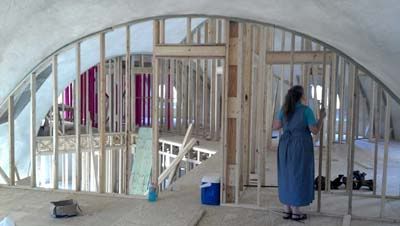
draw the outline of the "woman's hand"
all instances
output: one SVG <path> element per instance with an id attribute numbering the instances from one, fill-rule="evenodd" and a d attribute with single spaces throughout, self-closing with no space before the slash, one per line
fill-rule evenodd
<path id="1" fill-rule="evenodd" d="M 282 124 L 280 120 L 274 120 L 273 123 L 273 127 L 272 125 L 273 130 L 278 130 L 282 128 Z"/>
<path id="2" fill-rule="evenodd" d="M 320 111 L 319 112 L 319 116 L 322 120 L 323 119 L 326 117 L 326 111 L 324 107 L 321 107 Z"/>

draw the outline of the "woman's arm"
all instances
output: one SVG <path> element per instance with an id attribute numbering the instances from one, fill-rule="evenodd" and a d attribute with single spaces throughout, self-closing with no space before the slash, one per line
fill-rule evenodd
<path id="1" fill-rule="evenodd" d="M 318 134 L 322 126 L 323 118 L 319 118 L 316 124 L 311 126 L 309 126 L 310 131 L 315 135 Z"/>
<path id="2" fill-rule="evenodd" d="M 278 130 L 282 128 L 282 125 L 281 120 L 274 120 L 273 123 L 273 130 Z"/>

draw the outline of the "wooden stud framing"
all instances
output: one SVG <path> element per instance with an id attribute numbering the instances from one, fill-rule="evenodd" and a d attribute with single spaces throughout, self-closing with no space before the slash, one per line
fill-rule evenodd
<path id="1" fill-rule="evenodd" d="M 176 80 L 175 78 L 176 84 L 177 99 L 176 110 L 176 130 L 179 131 L 181 130 L 182 116 L 182 66 L 181 61 L 177 60 L 175 65 L 176 69 Z"/>
<path id="2" fill-rule="evenodd" d="M 335 139 L 336 129 L 336 89 L 337 67 L 337 61 L 335 56 L 330 66 L 330 78 L 328 79 L 330 86 L 328 91 L 329 93 L 328 97 L 329 99 L 328 125 L 327 132 L 327 146 L 326 169 L 325 171 L 326 175 L 326 180 L 325 185 L 326 183 L 325 189 L 326 191 L 330 191 L 331 177 L 331 153 L 333 149 L 333 143 Z"/>
<path id="3" fill-rule="evenodd" d="M 209 137 L 213 139 L 215 138 L 216 122 L 216 118 L 217 118 L 216 114 L 217 104 L 216 97 L 217 93 L 216 88 L 217 90 L 217 78 L 216 69 L 217 63 L 215 59 L 212 59 L 211 64 L 211 71 L 210 78 L 209 82 L 210 86 L 209 98 L 210 110 L 211 113 L 209 117 L 210 120 L 209 125 L 210 128 L 209 133 Z M 217 40 L 216 39 L 216 28 L 217 24 L 215 19 L 210 19 L 209 21 L 207 34 L 208 32 L 208 40 L 210 43 L 215 44 Z"/>
<path id="4" fill-rule="evenodd" d="M 210 108 L 209 104 L 210 100 L 209 98 L 210 94 L 208 86 L 209 82 L 209 72 L 208 67 L 209 69 L 208 59 L 204 60 L 203 81 L 203 123 L 204 135 L 206 138 L 209 134 L 209 133 L 208 129 L 210 128 L 209 120 L 210 122 L 210 116 L 209 111 L 210 113 Z M 213 23 L 212 19 L 210 19 L 205 22 L 204 28 L 205 30 L 205 42 L 206 44 L 211 43 L 213 39 L 213 35 L 212 31 Z"/>
<path id="5" fill-rule="evenodd" d="M 75 90 L 75 95 L 74 99 L 75 103 L 74 113 L 75 129 L 75 146 L 76 150 L 75 167 L 76 172 L 75 173 L 75 190 L 77 191 L 81 191 L 82 171 L 82 155 L 80 143 L 81 143 L 81 75 L 81 60 L 80 43 L 77 43 L 76 48 L 76 67 Z"/>
<path id="6" fill-rule="evenodd" d="M 234 189 L 236 182 L 234 178 L 232 178 L 235 174 L 236 168 L 238 167 L 236 157 L 236 153 L 240 147 L 237 146 L 237 139 L 242 139 L 238 137 L 237 124 L 240 116 L 238 113 L 240 105 L 239 106 L 238 89 L 238 55 L 237 47 L 239 32 L 239 23 L 232 21 L 227 21 L 227 37 L 228 54 L 228 58 L 226 63 L 228 64 L 227 93 L 228 100 L 227 111 L 228 115 L 227 116 L 227 151 L 226 155 L 227 159 L 226 180 L 227 180 L 226 193 L 226 202 L 238 202 L 235 199 Z"/>
<path id="7" fill-rule="evenodd" d="M 30 82 L 31 98 L 31 102 L 30 123 L 30 139 L 31 169 L 31 187 L 36 187 L 36 136 L 37 132 L 36 127 L 36 74 L 32 72 Z"/>
<path id="8" fill-rule="evenodd" d="M 338 133 L 339 137 L 338 141 L 340 145 L 343 141 L 343 137 L 344 127 L 343 129 L 344 121 L 344 108 L 345 104 L 344 90 L 346 77 L 345 70 L 345 62 L 343 57 L 340 57 L 340 76 L 339 95 L 340 104 L 339 115 L 339 124 L 338 129 L 339 129 Z"/>
<path id="9" fill-rule="evenodd" d="M 201 121 L 202 103 L 202 94 L 201 92 L 202 88 L 200 80 L 201 75 L 203 75 L 201 72 L 201 62 L 198 58 L 198 60 L 196 60 L 196 78 L 195 87 L 196 93 L 195 104 L 196 108 L 195 113 L 195 127 L 197 134 L 200 129 Z M 198 37 L 198 42 L 200 41 Z M 200 37 L 200 35 L 197 36 Z"/>
<path id="10" fill-rule="evenodd" d="M 59 121 L 58 116 L 58 81 L 57 74 L 58 76 L 57 70 L 58 64 L 57 59 L 57 55 L 53 55 L 52 68 L 52 74 L 53 106 L 53 146 L 52 167 L 52 185 L 54 189 L 58 189 L 58 161 L 59 157 L 58 148 L 58 126 L 59 128 L 58 121 Z"/>
<path id="11" fill-rule="evenodd" d="M 266 73 L 265 106 L 265 123 L 264 127 L 266 140 L 264 148 L 265 156 L 263 160 L 264 161 L 265 175 L 268 175 L 266 171 L 266 166 L 268 151 L 271 151 L 272 147 L 272 128 L 274 112 L 275 95 L 273 94 L 274 78 L 273 74 L 272 65 L 265 65 L 266 69 Z M 274 29 L 273 27 L 267 27 L 267 38 L 263 41 L 267 41 L 266 49 L 267 53 L 266 58 L 268 58 L 268 54 L 273 51 Z M 266 176 L 265 177 L 263 185 L 267 184 L 266 183 Z"/>
<path id="12" fill-rule="evenodd" d="M 189 116 L 188 107 L 188 84 L 189 80 L 188 69 L 188 59 L 183 59 L 182 62 L 182 109 L 182 119 L 183 119 L 182 123 L 181 132 L 185 131 L 188 126 L 188 120 Z"/>
<path id="13" fill-rule="evenodd" d="M 376 106 L 377 98 L 377 83 L 371 79 L 372 93 L 372 98 L 370 107 L 369 118 L 369 135 L 368 137 L 370 142 L 372 142 L 373 141 L 374 131 L 375 110 Z"/>
<path id="14" fill-rule="evenodd" d="M 15 130 L 14 109 L 14 97 L 15 96 L 11 95 L 8 98 L 8 130 L 9 150 L 9 185 L 11 186 L 15 186 Z"/>
<path id="15" fill-rule="evenodd" d="M 294 59 L 295 43 L 295 34 L 293 33 L 291 33 L 291 42 L 290 59 L 290 72 L 289 83 L 289 87 L 292 87 L 294 83 Z"/>
<path id="16" fill-rule="evenodd" d="M 100 90 L 99 91 L 99 123 L 98 123 L 100 139 L 99 143 L 99 174 L 98 172 L 99 178 L 99 193 L 104 193 L 106 188 L 105 180 L 106 176 L 106 145 L 105 126 L 106 114 L 105 109 L 106 111 L 105 100 L 106 85 L 105 68 L 105 33 L 100 33 L 100 65 L 99 69 L 100 72 L 98 77 L 99 81 Z"/>
<path id="17" fill-rule="evenodd" d="M 167 45 L 158 45 L 154 46 L 154 54 L 156 57 L 179 58 L 184 58 L 188 57 L 197 58 L 220 58 L 225 56 L 225 45 L 218 44 L 198 45 L 177 45 L 169 44 Z"/>
<path id="18" fill-rule="evenodd" d="M 158 89 L 159 83 L 159 60 L 153 55 L 153 71 L 152 82 L 153 86 L 152 93 L 152 116 L 151 114 L 152 120 L 152 150 L 152 181 L 153 185 L 158 185 L 159 169 L 159 142 L 158 144 L 159 134 L 158 116 L 159 110 L 159 93 Z M 159 37 L 160 32 L 159 29 L 159 21 L 154 19 L 153 24 L 153 42 L 154 46 L 160 42 Z"/>
<path id="19" fill-rule="evenodd" d="M 243 134 L 242 132 L 243 142 L 241 147 L 242 149 L 242 171 L 243 183 L 248 185 L 249 181 L 249 176 L 250 170 L 249 166 L 250 152 L 249 148 L 250 146 L 250 127 L 251 117 L 250 113 L 252 96 L 251 93 L 252 69 L 252 29 L 251 24 L 245 24 L 243 43 L 240 45 L 243 45 L 243 79 L 242 83 L 243 85 L 242 97 L 243 103 L 242 122 L 242 126 Z"/>
<path id="20" fill-rule="evenodd" d="M 229 54 L 230 53 L 226 52 L 225 62 L 225 66 L 223 68 L 223 74 L 224 76 L 222 89 L 222 111 L 223 119 L 221 123 L 222 125 L 222 140 L 221 144 L 222 156 L 222 162 L 221 166 L 222 178 L 221 177 L 222 184 L 222 188 L 220 192 L 221 202 L 226 204 L 227 200 L 227 194 L 226 190 L 228 182 L 226 175 L 227 173 L 227 154 L 228 142 L 227 133 L 228 113 L 227 109 L 228 101 L 228 90 L 227 86 L 228 82 L 229 61 Z M 229 38 L 225 36 L 225 45 L 229 48 Z M 229 32 L 229 26 L 225 26 L 225 32 Z M 229 21 L 225 19 L 225 24 L 228 25 Z"/>
<path id="21" fill-rule="evenodd" d="M 318 189 L 317 208 L 317 212 L 321 212 L 321 201 L 322 197 L 321 195 L 322 181 L 321 176 L 322 178 L 322 164 L 324 141 L 324 125 L 321 126 L 319 141 L 319 147 L 318 168 Z M 325 85 L 326 77 L 326 54 L 324 54 L 323 68 L 322 83 L 322 99 L 321 104 L 324 108 L 325 106 L 325 99 L 326 89 Z M 317 94 L 315 91 L 314 94 L 314 99 L 317 99 L 315 98 Z M 326 52 L 325 48 L 324 47 L 324 52 Z M 315 83 L 313 87 L 316 87 Z"/>
<path id="22" fill-rule="evenodd" d="M 391 98 L 390 96 L 386 94 L 386 106 L 385 111 L 384 140 L 384 150 L 383 169 L 381 195 L 380 216 L 382 218 L 384 217 L 384 213 L 386 201 L 387 183 L 388 160 L 389 150 L 389 145 L 391 130 L 390 125 L 391 105 Z"/>
<path id="23" fill-rule="evenodd" d="M 266 59 L 266 64 L 292 64 L 290 63 L 297 64 L 322 64 L 324 59 L 324 52 L 322 51 L 313 51 L 305 50 L 303 51 L 296 51 L 292 53 L 287 51 L 278 51 L 270 52 L 267 58 Z M 332 62 L 335 53 L 328 51 L 326 53 L 326 62 L 328 63 Z"/>
<path id="24" fill-rule="evenodd" d="M 374 133 L 375 138 L 374 147 L 374 164 L 373 181 L 377 181 L 378 160 L 378 151 L 379 147 L 378 145 L 380 138 L 380 132 L 381 122 L 380 118 L 381 108 L 381 97 L 382 89 L 376 83 L 376 100 L 377 98 L 376 105 L 377 105 L 374 116 L 375 129 Z M 373 191 L 373 195 L 376 195 L 376 188 L 377 183 L 374 183 Z"/>
<path id="25" fill-rule="evenodd" d="M 237 49 L 236 63 L 237 67 L 236 72 L 237 80 L 236 89 L 237 91 L 236 100 L 238 104 L 237 109 L 232 109 L 237 112 L 236 120 L 236 141 L 235 172 L 234 186 L 235 190 L 235 196 L 234 198 L 235 204 L 239 204 L 239 197 L 241 189 L 241 184 L 243 184 L 241 175 L 241 171 L 243 166 L 242 162 L 243 144 L 242 138 L 244 134 L 242 128 L 242 118 L 244 109 L 243 108 L 243 97 L 242 95 L 243 91 L 244 63 L 243 59 L 244 51 L 244 24 L 242 23 L 238 23 L 237 28 L 238 32 L 237 37 L 236 49 Z M 232 106 L 228 106 L 229 110 Z M 232 41 L 230 44 L 232 45 Z"/>
<path id="26" fill-rule="evenodd" d="M 258 89 L 256 88 L 258 85 L 257 67 L 256 66 L 258 62 L 255 57 L 256 53 L 259 52 L 259 46 L 258 42 L 259 38 L 258 31 L 256 26 L 252 25 L 251 28 L 253 36 L 252 39 L 252 66 L 251 70 L 252 75 L 251 86 L 252 87 L 251 92 L 252 97 L 251 102 L 250 119 L 250 134 L 249 157 L 249 169 L 250 173 L 256 173 L 256 165 L 257 135 L 258 134 L 257 127 L 257 110 L 258 102 L 257 93 Z"/>
<path id="27" fill-rule="evenodd" d="M 186 43 L 188 44 L 192 44 L 193 42 L 192 32 L 191 23 L 191 17 L 187 17 L 186 24 L 187 28 L 186 26 Z"/>
<path id="28" fill-rule="evenodd" d="M 355 141 L 354 137 L 355 133 L 355 124 L 356 126 L 355 119 L 357 114 L 356 109 L 356 102 L 358 91 L 357 93 L 358 82 L 357 73 L 358 69 L 352 64 L 349 75 L 349 81 L 350 101 L 350 115 L 349 113 L 350 119 L 350 125 L 349 132 L 350 133 L 346 134 L 348 142 L 348 167 L 346 187 L 348 195 L 348 209 L 347 213 L 351 215 L 352 213 L 352 201 L 353 189 L 352 187 L 353 181 L 354 155 L 355 147 Z"/>
<path id="29" fill-rule="evenodd" d="M 257 91 L 258 89 L 257 98 L 257 120 L 258 124 L 257 135 L 257 150 L 258 156 L 256 157 L 257 161 L 257 205 L 260 206 L 261 204 L 261 186 L 265 184 L 265 149 L 264 151 L 265 136 L 266 136 L 264 128 L 264 118 L 263 111 L 264 113 L 265 95 L 265 91 L 266 69 L 266 65 L 264 64 L 266 56 L 266 41 L 267 33 L 266 29 L 263 25 L 261 28 L 260 26 L 259 38 L 260 54 L 258 68 L 258 84 Z"/>
<path id="30" fill-rule="evenodd" d="M 161 96 L 159 102 L 160 100 L 159 111 L 160 129 L 163 131 L 165 128 L 164 112 L 165 98 L 165 90 L 164 92 L 165 86 L 165 81 L 166 67 L 166 63 L 167 59 L 164 59 L 160 60 L 159 68 L 160 72 L 160 93 L 159 95 Z M 160 31 L 161 33 L 161 30 Z M 165 116 L 166 118 L 166 115 Z"/>
<path id="31" fill-rule="evenodd" d="M 131 54 L 130 47 L 130 28 L 128 25 L 126 28 L 126 53 L 125 60 L 126 58 L 125 71 L 125 145 L 125 149 L 123 153 L 122 170 L 121 174 L 123 175 L 122 180 L 118 183 L 122 184 L 121 193 L 125 193 L 128 194 L 129 188 L 130 164 L 131 166 L 130 157 L 131 152 L 130 145 L 130 134 L 132 121 L 135 121 L 135 117 L 131 117 L 134 111 L 131 111 L 132 107 L 131 104 L 133 99 L 133 106 L 135 106 L 135 98 L 132 98 L 131 77 L 132 79 L 131 70 L 131 62 L 130 58 Z M 135 124 L 133 128 L 135 132 Z"/>

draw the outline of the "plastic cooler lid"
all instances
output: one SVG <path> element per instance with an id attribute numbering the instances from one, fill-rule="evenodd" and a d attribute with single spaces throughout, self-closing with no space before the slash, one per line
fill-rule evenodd
<path id="1" fill-rule="evenodd" d="M 216 175 L 209 175 L 207 176 L 203 176 L 201 182 L 204 183 L 220 183 L 220 176 Z"/>

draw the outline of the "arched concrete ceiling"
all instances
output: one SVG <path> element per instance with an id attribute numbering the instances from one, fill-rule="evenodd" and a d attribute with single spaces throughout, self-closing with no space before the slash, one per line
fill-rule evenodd
<path id="1" fill-rule="evenodd" d="M 181 0 L 115 0 L 111 1 L 103 0 L 1 0 L 0 5 L 0 103 L 7 95 L 37 63 L 62 46 L 79 38 L 102 29 L 133 20 L 163 15 L 192 14 L 216 15 L 254 20 L 278 25 L 307 34 L 331 45 L 353 58 L 375 75 L 398 96 L 400 96 L 400 81 L 397 77 L 400 70 L 400 27 L 398 23 L 400 19 L 400 2 L 396 0 L 339 0 L 335 1 L 321 0 L 224 0 L 199 0 L 195 1 Z"/>

